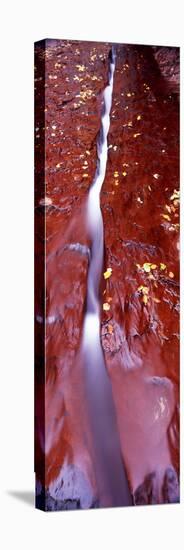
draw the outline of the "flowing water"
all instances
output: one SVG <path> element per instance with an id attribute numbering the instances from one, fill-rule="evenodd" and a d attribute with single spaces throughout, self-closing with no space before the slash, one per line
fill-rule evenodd
<path id="1" fill-rule="evenodd" d="M 83 332 L 82 353 L 84 359 L 86 374 L 86 384 L 90 423 L 92 432 L 94 452 L 94 465 L 100 505 L 132 505 L 131 498 L 125 473 L 122 458 L 115 410 L 110 380 L 106 368 L 100 340 L 100 313 L 99 288 L 103 265 L 103 252 L 104 246 L 103 223 L 100 205 L 100 192 L 105 176 L 108 154 L 108 146 L 107 139 L 110 123 L 110 116 L 113 88 L 113 79 L 115 67 L 115 52 L 113 48 L 109 55 L 109 79 L 103 94 L 103 107 L 101 119 L 101 126 L 97 142 L 97 167 L 95 177 L 90 189 L 87 206 L 87 220 L 91 242 L 91 253 L 87 284 L 87 298 Z"/>

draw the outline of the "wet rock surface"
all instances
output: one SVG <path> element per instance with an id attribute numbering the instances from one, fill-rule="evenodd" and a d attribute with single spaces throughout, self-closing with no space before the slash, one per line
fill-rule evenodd
<path id="1" fill-rule="evenodd" d="M 101 292 L 101 340 L 108 372 L 111 380 L 121 442 L 121 448 L 134 504 L 146 504 L 177 501 L 179 497 L 178 481 L 179 471 L 179 267 L 179 173 L 178 150 L 179 122 L 178 89 L 178 49 L 116 45 L 117 52 L 110 126 L 107 171 L 101 194 L 101 204 L 104 226 L 105 252 L 104 273 L 111 267 L 110 277 L 102 277 Z M 39 492 L 37 505 L 42 508 L 41 502 L 46 498 L 46 510 L 81 508 L 81 499 L 85 502 L 86 486 L 90 486 L 91 496 L 86 508 L 99 501 L 91 451 L 93 444 L 88 417 L 83 371 L 79 354 L 85 310 L 87 276 L 90 259 L 90 244 L 86 216 L 86 204 L 89 187 L 93 180 L 97 161 L 96 142 L 100 124 L 103 90 L 107 81 L 110 44 L 67 41 L 48 41 L 36 46 L 35 69 L 36 104 L 35 113 L 35 160 L 36 167 L 35 190 L 35 243 L 37 267 L 35 295 L 36 333 L 36 448 L 35 471 L 47 494 Z M 74 494 L 78 482 L 81 489 L 75 497 L 57 494 L 59 479 L 66 479 L 65 464 L 83 473 L 70 479 Z M 44 239 L 46 254 L 46 296 L 40 290 L 43 285 Z M 43 364 L 44 356 L 46 365 L 46 391 L 43 393 Z"/>
<path id="2" fill-rule="evenodd" d="M 105 233 L 106 265 L 112 268 L 112 275 L 107 281 L 104 297 L 105 302 L 109 301 L 110 309 L 103 315 L 102 332 L 102 342 L 106 359 L 106 364 L 112 380 L 122 442 L 122 448 L 133 492 L 144 477 L 157 468 L 162 479 L 167 467 L 172 463 L 178 472 L 178 383 L 179 379 L 178 362 L 178 303 L 179 299 L 178 242 L 178 183 L 178 98 L 168 91 L 168 82 L 160 75 L 155 63 L 151 49 L 124 45 L 117 50 L 117 63 L 114 87 L 114 102 L 109 139 L 110 146 L 108 168 L 101 196 Z M 173 429 L 175 434 L 173 444 L 169 446 L 169 432 Z"/>

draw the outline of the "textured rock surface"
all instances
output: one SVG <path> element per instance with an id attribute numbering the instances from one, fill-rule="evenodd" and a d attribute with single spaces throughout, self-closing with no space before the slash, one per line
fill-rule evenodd
<path id="1" fill-rule="evenodd" d="M 111 266 L 112 274 L 106 281 L 102 276 L 101 301 L 109 306 L 108 312 L 102 310 L 101 327 L 101 339 L 115 400 L 123 456 L 135 504 L 174 501 L 178 499 L 178 488 L 175 473 L 179 474 L 179 406 L 178 313 L 179 303 L 178 230 L 179 226 L 178 119 L 178 49 L 117 45 L 117 54 L 109 137 L 109 153 L 106 176 L 101 194 L 101 202 L 105 234 L 105 270 Z M 98 499 L 91 452 L 93 444 L 88 422 L 86 398 L 79 352 L 85 308 L 87 274 L 90 257 L 90 245 L 85 214 L 87 193 L 94 176 L 96 165 L 96 138 L 100 125 L 102 92 L 107 80 L 109 44 L 83 43 L 64 41 L 47 41 L 46 48 L 38 44 L 35 65 L 37 104 L 35 111 L 36 175 L 35 197 L 36 217 L 36 257 L 38 261 L 36 292 L 36 350 L 37 370 L 36 383 L 37 449 L 35 466 L 38 478 L 48 491 L 48 509 L 67 508 L 67 494 L 58 497 L 60 504 L 52 503 L 49 499 L 57 499 L 57 479 L 66 483 L 65 464 L 80 471 L 79 477 L 73 476 L 73 507 L 83 507 L 81 501 L 86 503 L 86 486 L 91 488 L 89 507 L 94 506 Z M 46 231 L 46 320 L 44 333 L 44 295 L 39 290 L 43 284 L 44 227 Z M 46 351 L 46 395 L 42 390 L 43 380 L 42 361 Z M 45 153 L 45 168 L 40 162 L 40 152 Z M 47 75 L 43 81 L 44 64 Z M 44 462 L 45 478 L 42 474 Z M 44 458 L 44 444 L 47 452 Z M 42 97 L 45 92 L 45 103 Z"/>
<path id="2" fill-rule="evenodd" d="M 107 365 L 112 381 L 117 407 L 123 452 L 133 492 L 145 476 L 154 471 L 161 482 L 166 468 L 171 464 L 178 470 L 178 326 L 178 293 L 179 289 L 178 276 L 178 200 L 177 196 L 178 184 L 178 98 L 169 91 L 167 81 L 160 75 L 150 48 L 127 46 L 118 48 L 113 107 L 109 141 L 111 145 L 107 173 L 101 196 L 105 230 L 106 266 L 112 267 L 112 277 L 107 280 L 105 302 L 110 296 L 110 309 L 103 317 L 102 340 Z M 112 330 L 108 334 L 109 324 Z"/>

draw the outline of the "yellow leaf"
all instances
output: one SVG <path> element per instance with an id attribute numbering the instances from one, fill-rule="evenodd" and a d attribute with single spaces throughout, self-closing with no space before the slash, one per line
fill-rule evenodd
<path id="1" fill-rule="evenodd" d="M 160 263 L 160 268 L 161 270 L 165 270 L 167 266 L 163 263 Z"/>
<path id="2" fill-rule="evenodd" d="M 144 271 L 148 273 L 149 271 L 150 273 L 151 267 L 150 268 L 151 264 L 149 263 L 144 263 L 143 265 Z"/>
<path id="3" fill-rule="evenodd" d="M 104 279 L 108 279 L 112 274 L 112 268 L 107 268 L 106 272 L 104 272 Z"/>
<path id="4" fill-rule="evenodd" d="M 138 115 L 137 118 L 137 120 L 141 120 L 142 116 L 141 118 L 141 115 Z"/>
<path id="5" fill-rule="evenodd" d="M 79 72 L 84 72 L 85 70 L 85 66 L 83 65 L 76 65 L 76 69 L 77 68 Z"/>
<path id="6" fill-rule="evenodd" d="M 141 285 L 138 289 L 138 291 L 140 291 L 144 294 L 148 295 L 149 291 L 149 288 L 146 286 Z"/>
<path id="7" fill-rule="evenodd" d="M 85 173 L 81 176 L 84 178 L 88 178 L 89 177 L 87 173 Z"/>
<path id="8" fill-rule="evenodd" d="M 105 311 L 109 311 L 110 309 L 110 305 L 107 303 L 103 303 L 103 310 Z"/>
<path id="9" fill-rule="evenodd" d="M 113 327 L 110 323 L 108 326 L 108 330 L 109 334 L 112 334 L 113 332 Z"/>
<path id="10" fill-rule="evenodd" d="M 161 216 L 165 219 L 169 221 L 171 221 L 171 219 L 169 215 L 165 214 L 161 214 Z"/>
<path id="11" fill-rule="evenodd" d="M 128 174 L 127 173 L 126 171 L 123 171 L 122 174 L 124 177 Z"/>
<path id="12" fill-rule="evenodd" d="M 142 300 L 145 305 L 147 304 L 148 300 L 147 294 L 146 296 L 144 293 Z"/>
<path id="13" fill-rule="evenodd" d="M 156 264 L 151 264 L 151 266 L 150 266 L 152 270 L 154 270 L 158 267 L 157 266 Z"/>
<path id="14" fill-rule="evenodd" d="M 170 198 L 170 200 L 179 199 L 180 195 L 180 191 L 175 189 L 173 194 Z"/>

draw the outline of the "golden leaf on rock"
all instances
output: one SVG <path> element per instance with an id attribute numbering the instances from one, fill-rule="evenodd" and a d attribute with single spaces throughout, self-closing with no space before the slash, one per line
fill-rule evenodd
<path id="1" fill-rule="evenodd" d="M 105 311 L 109 311 L 110 309 L 110 304 L 106 303 L 103 303 L 103 310 Z"/>
<path id="2" fill-rule="evenodd" d="M 148 295 L 149 292 L 149 288 L 146 286 L 141 285 L 138 289 L 138 291 L 141 291 L 142 293 L 143 294 Z"/>
<path id="3" fill-rule="evenodd" d="M 76 65 L 76 69 L 77 68 L 79 72 L 84 72 L 85 70 L 85 66 L 83 65 Z"/>
<path id="4" fill-rule="evenodd" d="M 163 270 L 164 270 L 168 267 L 163 263 L 161 261 L 160 265 L 160 269 Z"/>
<path id="5" fill-rule="evenodd" d="M 180 191 L 175 189 L 171 197 L 170 196 L 170 200 L 179 199 L 180 195 Z"/>
<path id="6" fill-rule="evenodd" d="M 112 268 L 107 268 L 107 269 L 104 273 L 104 279 L 108 279 L 112 274 Z"/>
<path id="7" fill-rule="evenodd" d="M 171 221 L 171 219 L 169 215 L 167 214 L 161 214 L 161 216 L 165 219 L 169 221 Z"/>
<path id="8" fill-rule="evenodd" d="M 150 272 L 151 268 L 151 264 L 149 263 L 144 263 L 143 266 L 144 271 L 148 273 Z"/>

